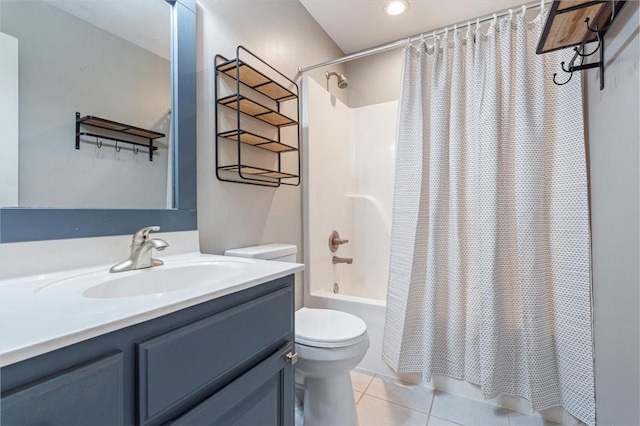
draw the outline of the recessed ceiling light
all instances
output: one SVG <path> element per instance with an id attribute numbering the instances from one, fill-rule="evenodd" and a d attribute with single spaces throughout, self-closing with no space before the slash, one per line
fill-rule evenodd
<path id="1" fill-rule="evenodd" d="M 387 14 L 392 15 L 398 15 L 402 13 L 409 8 L 409 4 L 408 1 L 404 0 L 394 0 L 396 1 L 391 1 L 385 6 L 385 10 Z"/>

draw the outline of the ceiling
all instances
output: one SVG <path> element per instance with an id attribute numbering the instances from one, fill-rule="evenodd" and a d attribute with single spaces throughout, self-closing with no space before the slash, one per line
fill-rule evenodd
<path id="1" fill-rule="evenodd" d="M 456 23 L 471 20 L 513 7 L 518 7 L 528 0 L 409 0 L 410 8 L 399 16 L 388 16 L 384 10 L 387 0 L 299 0 L 319 24 L 346 54 L 436 29 Z"/>

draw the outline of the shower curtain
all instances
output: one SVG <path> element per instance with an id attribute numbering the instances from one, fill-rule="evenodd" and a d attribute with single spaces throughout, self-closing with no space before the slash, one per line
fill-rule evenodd
<path id="1" fill-rule="evenodd" d="M 559 405 L 590 426 L 595 423 L 590 277 L 590 246 L 586 166 L 580 72 L 565 86 L 554 86 L 551 75 L 574 54 L 571 50 L 536 56 L 535 50 L 544 22 L 544 12 L 528 24 L 522 14 L 492 22 L 486 34 L 474 34 L 471 27 L 450 31 L 430 46 L 406 47 L 399 118 L 387 307 L 382 358 L 399 373 L 421 373 L 426 381 L 435 373 L 478 384 L 487 399 L 502 393 L 526 397 L 535 411 Z"/>

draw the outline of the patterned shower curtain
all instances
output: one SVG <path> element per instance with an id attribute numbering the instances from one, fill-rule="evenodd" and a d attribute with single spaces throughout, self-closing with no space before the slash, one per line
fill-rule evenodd
<path id="1" fill-rule="evenodd" d="M 535 50 L 544 22 L 544 12 L 529 24 L 522 14 L 492 22 L 486 34 L 474 34 L 470 27 L 451 31 L 435 41 L 435 46 L 406 47 L 399 118 L 389 280 L 382 358 L 399 373 L 421 373 L 426 381 L 435 373 L 479 384 L 486 399 L 502 393 L 526 397 L 535 411 L 559 405 L 590 426 L 595 424 L 590 273 L 590 245 L 586 166 L 580 72 L 565 86 L 554 86 L 551 75 L 574 54 L 571 50 L 536 56 Z"/>

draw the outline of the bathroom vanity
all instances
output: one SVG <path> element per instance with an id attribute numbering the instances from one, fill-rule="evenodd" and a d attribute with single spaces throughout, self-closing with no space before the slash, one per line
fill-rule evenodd
<path id="1" fill-rule="evenodd" d="M 26 302 L 22 309 L 2 313 L 3 327 L 1 416 L 3 424 L 128 425 L 182 424 L 186 425 L 245 424 L 293 425 L 294 413 L 294 275 L 303 266 L 276 262 L 246 261 L 247 267 L 235 277 L 227 278 L 219 284 L 185 289 L 169 293 L 134 297 L 93 299 L 68 294 L 86 291 L 85 279 L 65 282 L 66 297 L 56 298 L 55 286 L 59 279 L 33 285 L 17 282 L 22 294 L 34 293 L 33 298 L 42 297 L 43 289 L 54 292 L 35 302 Z M 37 303 L 41 304 L 40 312 L 30 312 L 34 319 L 17 317 Z M 4 283 L 3 294 L 17 301 L 21 296 Z M 29 333 L 31 344 L 20 343 L 20 333 Z M 62 345 L 75 340 L 80 341 L 48 352 L 48 348 Z M 203 259 L 225 259 L 218 256 L 199 256 Z M 85 322 L 89 312 L 94 328 Z M 57 309 L 59 316 L 47 319 Z M 68 324 L 76 316 L 78 325 Z M 9 307 L 5 299 L 2 309 Z M 73 305 L 78 312 L 70 312 Z"/>

